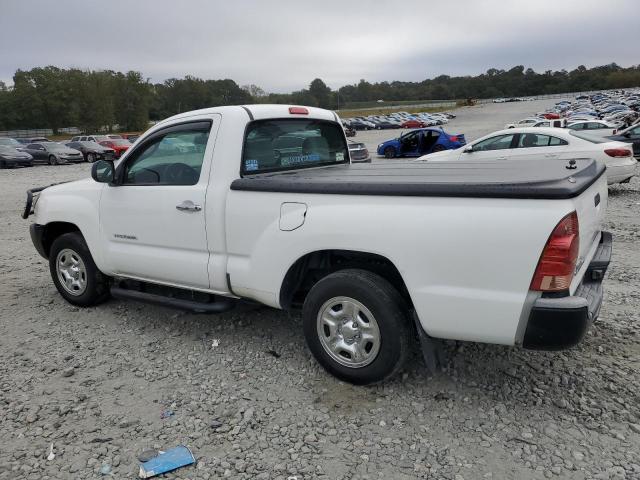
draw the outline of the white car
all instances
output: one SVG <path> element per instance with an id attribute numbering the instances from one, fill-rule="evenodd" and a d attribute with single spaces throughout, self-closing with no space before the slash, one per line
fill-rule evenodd
<path id="1" fill-rule="evenodd" d="M 589 120 L 587 121 L 582 121 L 569 123 L 566 128 L 572 130 L 588 134 L 597 137 L 602 138 L 616 134 L 617 128 L 615 124 L 599 120 Z"/>
<path id="2" fill-rule="evenodd" d="M 625 143 L 592 137 L 570 129 L 537 127 L 528 127 L 510 129 L 494 132 L 471 143 L 462 148 L 433 153 L 419 158 L 416 160 L 441 161 L 459 160 L 470 161 L 486 161 L 496 159 L 504 160 L 509 159 L 536 160 L 552 158 L 563 160 L 579 158 L 592 158 L 602 162 L 607 166 L 607 178 L 608 184 L 627 182 L 635 175 L 637 162 L 633 156 L 631 146 Z"/>
<path id="3" fill-rule="evenodd" d="M 519 127 L 525 127 L 530 126 L 540 121 L 541 120 L 540 118 L 530 117 L 531 118 L 526 118 L 514 123 L 507 124 L 504 128 L 507 129 Z"/>
<path id="4" fill-rule="evenodd" d="M 229 310 L 242 298 L 280 309 L 301 311 L 301 333 L 320 364 L 341 379 L 359 384 L 381 381 L 399 371 L 414 342 L 420 340 L 426 358 L 433 358 L 434 337 L 552 349 L 566 348 L 579 342 L 598 315 L 603 298 L 602 283 L 611 255 L 611 235 L 601 230 L 608 198 L 604 166 L 591 159 L 578 159 L 569 170 L 553 159 L 540 162 L 494 161 L 479 169 L 471 162 L 352 165 L 342 125 L 335 112 L 309 107 L 281 105 L 248 105 L 211 108 L 181 114 L 153 125 L 118 161 L 96 161 L 89 179 L 29 190 L 23 218 L 35 218 L 29 230 L 37 251 L 48 260 L 53 282 L 64 299 L 82 308 L 97 305 L 111 296 L 205 313 L 219 313 Z M 189 151 L 167 155 L 156 147 L 168 137 L 191 144 Z M 227 355 L 245 355 L 240 349 Z"/>

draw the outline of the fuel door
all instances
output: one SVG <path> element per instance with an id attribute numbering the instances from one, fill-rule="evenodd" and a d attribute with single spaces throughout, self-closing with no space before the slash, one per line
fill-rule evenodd
<path id="1" fill-rule="evenodd" d="M 289 202 L 281 203 L 279 226 L 280 230 L 285 231 L 292 231 L 302 226 L 305 221 L 307 210 L 307 206 L 305 203 Z"/>

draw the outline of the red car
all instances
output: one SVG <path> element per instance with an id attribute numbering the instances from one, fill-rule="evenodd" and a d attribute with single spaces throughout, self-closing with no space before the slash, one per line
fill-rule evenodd
<path id="1" fill-rule="evenodd" d="M 116 158 L 119 158 L 132 144 L 128 140 L 124 139 L 112 139 L 99 142 L 102 146 L 108 147 L 114 150 Z"/>
<path id="2" fill-rule="evenodd" d="M 547 119 L 559 119 L 560 117 L 560 115 L 556 113 L 546 113 L 545 115 L 544 113 L 544 118 Z"/>
<path id="3" fill-rule="evenodd" d="M 408 120 L 402 123 L 401 126 L 403 128 L 421 128 L 426 127 L 425 123 L 421 121 L 413 119 L 414 120 Z"/>

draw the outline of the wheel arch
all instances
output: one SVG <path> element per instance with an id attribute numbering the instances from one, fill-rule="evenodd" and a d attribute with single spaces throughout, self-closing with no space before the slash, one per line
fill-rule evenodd
<path id="1" fill-rule="evenodd" d="M 67 233 L 77 232 L 84 236 L 78 226 L 74 223 L 61 221 L 53 221 L 42 226 L 41 233 L 41 238 L 42 252 L 48 259 L 52 244 L 60 236 Z"/>
<path id="2" fill-rule="evenodd" d="M 408 290 L 400 272 L 393 262 L 384 256 L 368 252 L 351 250 L 330 249 L 313 251 L 297 259 L 289 268 L 282 281 L 279 294 L 279 305 L 286 310 L 300 307 L 309 291 L 318 281 L 330 274 L 341 270 L 357 268 L 375 273 L 383 277 L 393 285 L 411 308 L 412 302 Z"/>

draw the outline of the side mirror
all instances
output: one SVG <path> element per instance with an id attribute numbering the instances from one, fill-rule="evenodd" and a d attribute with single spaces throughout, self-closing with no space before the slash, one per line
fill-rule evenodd
<path id="1" fill-rule="evenodd" d="M 97 160 L 92 166 L 91 174 L 93 179 L 97 182 L 102 183 L 112 183 L 115 178 L 115 169 L 113 161 L 101 160 Z"/>
<path id="2" fill-rule="evenodd" d="M 472 153 L 474 150 L 472 145 L 469 145 L 463 149 L 463 153 Z"/>

